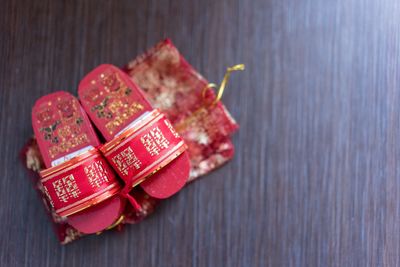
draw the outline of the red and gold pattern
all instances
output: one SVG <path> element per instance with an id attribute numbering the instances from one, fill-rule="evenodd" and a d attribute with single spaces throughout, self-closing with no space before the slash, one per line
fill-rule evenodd
<path id="1" fill-rule="evenodd" d="M 126 130 L 120 135 L 100 148 L 104 155 L 119 175 L 125 182 L 129 188 L 136 186 L 140 183 L 147 177 L 153 174 L 169 163 L 185 151 L 187 148 L 183 140 L 175 131 L 165 116 L 157 110 L 154 110 L 147 114 L 131 128 Z"/>
<path id="2" fill-rule="evenodd" d="M 59 216 L 69 216 L 90 207 L 115 195 L 120 191 L 120 186 L 112 170 L 106 161 L 98 151 L 94 149 L 61 164 L 44 170 L 40 172 L 42 186 L 50 204 Z"/>
<path id="3" fill-rule="evenodd" d="M 63 157 L 73 152 L 90 145 L 97 146 L 100 144 L 90 123 L 82 123 L 88 119 L 76 98 L 67 92 L 60 91 L 45 96 L 39 99 L 36 103 L 32 111 L 32 122 L 35 133 L 40 146 L 45 163 L 47 167 L 54 165 L 54 161 Z"/>
<path id="4" fill-rule="evenodd" d="M 128 124 L 133 121 L 146 111 L 151 111 L 152 107 L 140 92 L 140 89 L 127 78 L 125 74 L 121 75 L 120 70 L 109 65 L 102 65 L 97 68 L 89 77 L 85 77 L 81 83 L 85 84 L 85 90 L 79 90 L 79 94 L 82 105 L 102 134 L 109 141 Z"/>

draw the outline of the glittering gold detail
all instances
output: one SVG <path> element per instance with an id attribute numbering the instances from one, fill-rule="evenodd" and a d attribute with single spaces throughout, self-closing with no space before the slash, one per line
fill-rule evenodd
<path id="1" fill-rule="evenodd" d="M 95 161 L 89 165 L 84 167 L 84 171 L 88 179 L 89 184 L 94 188 L 98 188 L 102 186 L 105 183 L 109 182 L 108 175 L 108 173 L 103 164 L 103 162 L 99 161 Z"/>
<path id="2" fill-rule="evenodd" d="M 58 135 L 63 139 L 65 139 L 72 135 L 71 129 L 69 125 L 67 125 L 63 127 L 58 130 Z"/>
<path id="3" fill-rule="evenodd" d="M 231 67 L 228 67 L 223 79 L 219 87 L 218 91 L 217 96 L 211 104 L 212 105 L 216 104 L 221 99 L 225 88 L 228 82 L 231 72 L 245 69 L 245 65 L 243 64 L 238 64 Z M 213 83 L 210 83 L 203 89 L 202 94 L 204 99 L 206 93 L 209 88 L 215 88 L 218 86 L 217 85 Z"/>
<path id="4" fill-rule="evenodd" d="M 155 127 L 146 134 L 141 137 L 141 141 L 144 146 L 151 156 L 155 156 L 159 154 L 162 150 L 168 148 L 169 144 L 169 142 L 165 137 L 162 132 L 158 127 Z"/>
<path id="5" fill-rule="evenodd" d="M 140 168 L 142 163 L 141 162 L 136 156 L 133 151 L 131 147 L 128 147 L 122 151 L 112 158 L 112 160 L 117 166 L 118 170 L 122 173 L 126 175 L 128 175 L 128 171 L 131 166 L 132 166 L 136 169 Z"/>
<path id="6" fill-rule="evenodd" d="M 88 138 L 86 134 L 81 134 L 79 135 L 74 137 L 70 137 L 70 138 L 55 146 L 53 146 L 49 148 L 49 153 L 51 157 L 52 158 L 53 158 L 59 154 L 62 153 L 70 151 L 71 148 L 84 144 L 89 142 Z"/>
<path id="7" fill-rule="evenodd" d="M 142 104 L 138 103 L 132 103 L 129 107 L 120 100 L 117 100 L 113 102 L 108 106 L 113 115 L 114 113 L 114 119 L 106 124 L 107 129 L 111 134 L 128 120 L 130 120 L 132 116 L 136 114 L 144 108 Z M 125 109 L 124 112 L 120 112 L 121 109 Z"/>
<path id="8" fill-rule="evenodd" d="M 75 180 L 73 175 L 71 174 L 64 177 L 53 182 L 52 184 L 55 190 L 56 194 L 59 199 L 59 201 L 66 202 L 71 198 L 78 198 L 80 194 L 81 193 Z"/>
<path id="9" fill-rule="evenodd" d="M 206 94 L 210 88 L 217 88 L 217 85 L 213 83 L 210 83 L 205 86 L 202 91 L 203 101 L 203 105 L 189 116 L 182 121 L 176 124 L 175 127 L 177 131 L 181 131 L 189 125 L 199 117 L 207 115 L 207 108 L 211 107 L 218 103 L 221 99 L 231 74 L 231 72 L 245 69 L 245 64 L 238 64 L 231 67 L 228 67 L 226 72 L 220 85 L 218 90 L 217 95 L 214 100 L 210 102 L 206 100 Z"/>

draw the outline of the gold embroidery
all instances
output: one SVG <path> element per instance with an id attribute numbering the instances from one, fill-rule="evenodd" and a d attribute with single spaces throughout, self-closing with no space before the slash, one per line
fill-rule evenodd
<path id="1" fill-rule="evenodd" d="M 52 183 L 55 190 L 56 194 L 59 199 L 59 201 L 66 202 L 71 198 L 78 198 L 81 192 L 80 191 L 75 180 L 73 175 L 71 174 L 55 181 Z"/>
<path id="2" fill-rule="evenodd" d="M 52 158 L 62 153 L 68 152 L 70 149 L 85 143 L 87 143 L 89 142 L 86 134 L 83 134 L 73 137 L 72 136 L 68 139 L 64 141 L 60 144 L 57 146 L 53 146 L 49 148 L 49 153 Z"/>
<path id="3" fill-rule="evenodd" d="M 142 163 L 141 162 L 136 156 L 130 146 L 122 151 L 112 158 L 113 162 L 117 165 L 118 170 L 125 175 L 128 175 L 128 170 L 132 167 L 136 168 L 134 169 L 138 169 L 140 168 Z"/>
<path id="4" fill-rule="evenodd" d="M 104 167 L 103 162 L 99 161 L 95 161 L 89 165 L 84 167 L 84 171 L 88 179 L 89 184 L 94 188 L 98 188 L 102 186 L 105 183 L 109 182 L 109 180 L 107 176 L 108 175 L 107 171 Z"/>
<path id="5" fill-rule="evenodd" d="M 143 110 L 144 106 L 139 103 L 132 103 L 128 108 L 127 104 L 123 104 L 121 100 L 116 100 L 109 105 L 109 109 L 112 113 L 114 115 L 114 119 L 106 124 L 107 129 L 110 134 L 114 133 L 115 130 L 126 122 L 126 121 L 131 119 L 133 115 L 137 114 L 139 111 Z M 122 110 L 123 112 L 120 111 Z"/>
<path id="6" fill-rule="evenodd" d="M 169 144 L 169 142 L 158 127 L 155 127 L 146 134 L 141 137 L 141 141 L 144 146 L 151 156 L 155 156 L 159 154 L 163 149 L 168 148 Z"/>
<path id="7" fill-rule="evenodd" d="M 58 135 L 63 139 L 64 139 L 68 138 L 71 134 L 71 130 L 69 125 L 67 125 L 63 127 L 58 130 Z"/>

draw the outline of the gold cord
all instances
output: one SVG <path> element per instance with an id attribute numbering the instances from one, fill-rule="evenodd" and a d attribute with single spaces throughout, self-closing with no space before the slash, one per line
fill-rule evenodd
<path id="1" fill-rule="evenodd" d="M 238 64 L 231 67 L 228 67 L 221 83 L 218 90 L 217 95 L 213 101 L 207 103 L 206 100 L 206 95 L 207 91 L 211 88 L 215 89 L 219 86 L 213 83 L 210 83 L 205 86 L 202 91 L 202 95 L 204 103 L 200 108 L 195 111 L 181 122 L 180 122 L 176 125 L 175 126 L 176 130 L 179 131 L 186 127 L 188 125 L 200 115 L 204 115 L 207 114 L 206 109 L 207 107 L 211 107 L 218 103 L 221 99 L 231 74 L 234 71 L 241 71 L 245 69 L 245 65 L 243 64 Z"/>
<path id="2" fill-rule="evenodd" d="M 245 65 L 243 64 L 238 64 L 231 67 L 228 67 L 226 72 L 220 85 L 218 90 L 217 95 L 213 102 L 211 102 L 211 106 L 215 105 L 218 101 L 220 101 L 224 92 L 226 86 L 229 80 L 230 76 L 233 71 L 237 71 L 241 70 L 241 71 L 245 69 Z M 213 83 L 209 83 L 208 85 L 203 88 L 202 93 L 202 97 L 205 98 L 207 90 L 211 88 L 217 88 L 217 85 Z"/>

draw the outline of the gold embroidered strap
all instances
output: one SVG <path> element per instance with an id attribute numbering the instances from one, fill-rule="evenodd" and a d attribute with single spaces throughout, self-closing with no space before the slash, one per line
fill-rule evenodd
<path id="1" fill-rule="evenodd" d="M 119 182 L 111 168 L 102 156 L 97 149 L 92 149 L 61 164 L 44 170 L 40 172 L 41 177 L 40 181 L 46 196 L 50 205 L 59 216 L 69 216 L 90 207 L 107 199 L 117 194 L 121 189 Z"/>

